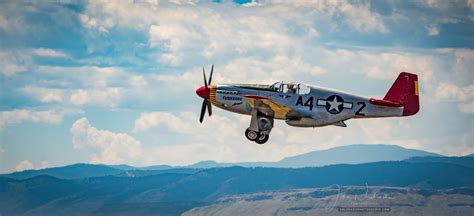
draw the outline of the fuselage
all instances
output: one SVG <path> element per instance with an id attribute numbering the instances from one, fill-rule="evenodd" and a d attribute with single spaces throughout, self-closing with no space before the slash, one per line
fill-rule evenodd
<path id="1" fill-rule="evenodd" d="M 205 72 L 203 68 L 204 86 L 199 87 L 196 92 L 203 100 L 199 120 L 202 124 L 206 111 L 211 117 L 212 113 L 212 105 L 228 111 L 251 116 L 249 126 L 245 131 L 246 138 L 259 144 L 263 144 L 269 140 L 271 131 L 274 126 L 274 120 L 284 120 L 288 125 L 298 127 L 318 127 L 330 125 L 346 127 L 345 121 L 352 118 L 402 117 L 415 115 L 420 110 L 418 84 L 418 78 L 416 74 L 402 71 L 382 99 L 364 97 L 344 92 L 321 87 L 308 85 L 303 83 L 277 82 L 271 85 L 243 84 L 225 84 L 211 85 L 213 68 L 212 66 L 209 81 L 207 81 Z"/>
<path id="2" fill-rule="evenodd" d="M 221 84 L 209 86 L 209 100 L 213 105 L 225 110 L 246 115 L 250 115 L 253 107 L 244 96 L 264 97 L 275 101 L 285 106 L 274 106 L 264 110 L 260 109 L 265 115 L 278 119 L 285 120 L 288 125 L 300 127 L 316 127 L 336 124 L 351 118 L 362 118 L 379 117 L 402 116 L 403 111 L 403 107 L 391 107 L 376 105 L 371 103 L 369 98 L 334 90 L 300 83 L 298 84 L 282 82 L 278 82 L 272 85 L 240 84 Z M 288 108 L 291 108 L 290 112 Z"/>

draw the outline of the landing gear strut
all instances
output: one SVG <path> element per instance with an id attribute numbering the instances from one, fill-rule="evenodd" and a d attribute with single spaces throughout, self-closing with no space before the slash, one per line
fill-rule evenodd
<path id="1" fill-rule="evenodd" d="M 250 141 L 254 141 L 258 144 L 263 144 L 267 142 L 269 138 L 269 135 L 273 126 L 273 118 L 265 115 L 257 110 L 258 109 L 253 109 L 251 112 L 251 119 L 250 126 L 246 129 L 245 134 L 245 135 Z"/>

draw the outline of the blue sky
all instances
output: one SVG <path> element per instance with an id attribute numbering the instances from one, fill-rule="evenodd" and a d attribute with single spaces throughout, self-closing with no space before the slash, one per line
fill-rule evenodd
<path id="1" fill-rule="evenodd" d="M 202 160 L 215 160 L 221 162 L 252 161 L 272 161 L 300 153 L 356 143 L 393 144 L 449 155 L 462 155 L 474 153 L 473 135 L 474 91 L 474 6 L 473 0 L 461 1 L 421 0 L 409 1 L 236 1 L 151 0 L 147 1 L 37 1 L 0 1 L 0 172 L 65 165 L 78 162 L 116 164 L 125 163 L 138 166 L 157 164 L 185 165 Z M 268 143 L 263 146 L 248 142 L 243 134 L 250 121 L 249 116 L 242 116 L 215 109 L 214 114 L 201 125 L 198 120 L 201 102 L 194 92 L 202 83 L 201 66 L 208 68 L 215 63 L 214 83 L 272 83 L 279 80 L 291 80 L 338 89 L 370 97 L 382 97 L 400 71 L 419 73 L 421 102 L 421 111 L 413 117 L 347 121 L 348 128 L 330 127 L 310 129 L 292 128 L 278 121 Z"/>

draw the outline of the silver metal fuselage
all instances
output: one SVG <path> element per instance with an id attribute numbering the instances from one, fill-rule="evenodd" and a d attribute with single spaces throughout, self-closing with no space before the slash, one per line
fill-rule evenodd
<path id="1" fill-rule="evenodd" d="M 285 120 L 288 125 L 299 127 L 316 127 L 330 125 L 337 125 L 348 119 L 355 118 L 394 117 L 403 115 L 403 107 L 391 107 L 376 105 L 371 103 L 368 98 L 330 89 L 303 84 L 310 90 L 302 94 L 295 92 L 285 92 L 272 89 L 270 85 L 227 84 L 212 86 L 210 102 L 214 105 L 225 110 L 241 114 L 250 115 L 253 108 L 243 96 L 252 95 L 266 97 L 292 109 L 284 116 L 277 115 L 270 110 L 266 113 L 263 110 L 263 114 L 278 119 Z"/>

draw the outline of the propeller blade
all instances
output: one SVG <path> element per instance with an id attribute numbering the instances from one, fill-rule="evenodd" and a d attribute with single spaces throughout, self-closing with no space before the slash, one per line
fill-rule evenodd
<path id="1" fill-rule="evenodd" d="M 210 102 L 208 100 L 207 105 L 207 107 L 209 116 L 213 115 L 212 114 L 212 106 Z"/>
<path id="2" fill-rule="evenodd" d="M 211 68 L 210 79 L 209 77 L 208 85 L 211 85 L 211 82 L 213 73 L 214 63 Z"/>
<path id="3" fill-rule="evenodd" d="M 203 73 L 204 81 L 205 89 L 208 90 L 208 86 L 206 76 L 204 66 L 203 68 Z"/>
<path id="4" fill-rule="evenodd" d="M 208 103 L 209 102 L 205 99 L 206 100 L 203 100 L 201 112 L 200 117 L 200 123 L 204 122 L 203 121 L 204 116 L 206 109 L 206 107 Z"/>

